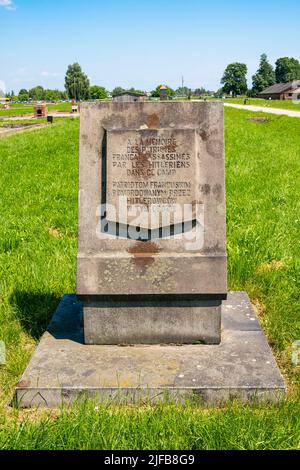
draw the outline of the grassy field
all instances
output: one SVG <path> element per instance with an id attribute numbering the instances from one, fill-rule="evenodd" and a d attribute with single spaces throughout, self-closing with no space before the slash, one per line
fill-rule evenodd
<path id="1" fill-rule="evenodd" d="M 34 109 L 33 105 L 29 104 L 12 104 L 9 109 L 5 110 L 4 109 L 0 109 L 0 117 L 3 116 L 16 116 L 20 115 L 33 114 L 34 110 Z M 68 112 L 71 111 L 71 103 L 66 102 L 68 103 L 63 103 L 49 104 L 48 106 L 48 111 L 59 110 Z"/>
<path id="2" fill-rule="evenodd" d="M 8 406 L 13 390 L 29 360 L 35 346 L 63 293 L 75 291 L 75 270 L 77 227 L 77 194 L 78 120 L 57 120 L 53 125 L 33 132 L 2 138 L 0 144 L 1 219 L 0 228 L 0 337 L 7 345 L 7 364 L 0 367 L 0 449 L 44 449 L 67 448 L 97 449 L 259 449 L 300 448 L 300 386 L 300 366 L 293 365 L 291 359 L 292 343 L 300 338 L 300 251 L 299 247 L 300 223 L 300 120 L 269 114 L 265 122 L 251 121 L 262 114 L 226 108 L 226 147 L 229 283 L 231 289 L 247 290 L 258 311 L 262 325 L 289 385 L 289 396 L 286 402 L 278 405 L 245 406 L 236 402 L 222 408 L 198 408 L 191 404 L 185 407 L 168 404 L 164 406 L 119 407 L 109 404 L 98 406 L 91 402 L 56 411 L 22 411 Z"/>
<path id="3" fill-rule="evenodd" d="M 299 449 L 300 425 L 299 421 L 300 405 L 295 403 L 289 403 L 276 407 L 259 407 L 255 409 L 247 406 L 243 407 L 231 403 L 226 409 L 200 410 L 191 405 L 177 406 L 170 404 L 136 408 L 107 405 L 98 406 L 92 402 L 87 402 L 80 405 L 75 405 L 69 410 L 40 414 L 38 418 L 33 418 L 32 414 L 24 413 L 20 416 L 13 416 L 8 419 L 0 418 L 0 449 L 45 449 L 60 450 L 66 449 L 101 450 L 149 450 L 153 449 L 164 450 L 195 450 L 202 449 L 209 450 L 232 449 L 236 450 L 265 449 Z"/>
<path id="4" fill-rule="evenodd" d="M 247 105 L 261 106 L 266 107 L 273 108 L 288 109 L 298 111 L 300 111 L 300 99 L 298 103 L 286 100 L 268 100 L 256 98 L 249 98 L 247 101 Z M 240 104 L 244 104 L 244 102 L 245 98 L 228 98 L 222 101 L 229 103 Z"/>

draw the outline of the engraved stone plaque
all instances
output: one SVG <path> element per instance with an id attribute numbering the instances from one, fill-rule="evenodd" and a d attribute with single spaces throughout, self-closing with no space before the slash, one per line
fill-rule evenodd
<path id="1" fill-rule="evenodd" d="M 107 172 L 106 187 L 107 219 L 113 222 L 131 225 L 138 223 L 141 228 L 150 229 L 189 221 L 194 218 L 193 208 L 196 197 L 195 191 L 197 178 L 196 165 L 196 142 L 194 129 L 139 129 L 137 130 L 113 130 L 107 132 L 106 167 Z"/>

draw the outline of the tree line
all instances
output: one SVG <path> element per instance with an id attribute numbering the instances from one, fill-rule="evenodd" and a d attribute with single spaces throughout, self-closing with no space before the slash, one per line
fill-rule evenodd
<path id="1" fill-rule="evenodd" d="M 68 94 L 69 98 L 77 100 L 98 99 L 105 99 L 109 96 L 108 92 L 104 87 L 96 86 L 90 86 L 89 80 L 86 74 L 82 70 L 79 64 L 75 63 L 76 64 L 69 65 L 67 71 L 65 79 L 65 87 Z M 119 86 L 113 89 L 111 94 L 113 97 L 123 92 L 127 91 L 136 93 L 140 94 L 144 94 L 145 92 L 141 90 L 132 87 L 128 89 L 123 88 Z M 152 96 L 159 96 L 160 86 L 162 85 L 158 85 L 151 93 Z M 167 87 L 168 96 L 173 96 L 175 92 L 171 87 Z"/>
<path id="2" fill-rule="evenodd" d="M 231 94 L 234 96 L 247 94 L 250 96 L 255 96 L 266 88 L 276 83 L 282 83 L 300 79 L 300 63 L 296 58 L 283 57 L 276 60 L 275 70 L 268 60 L 266 53 L 261 55 L 258 71 L 252 76 L 252 88 L 248 89 L 247 80 L 247 74 L 248 70 L 246 64 L 237 62 L 229 64 L 226 69 L 221 80 L 222 88 L 216 93 L 219 95 L 224 94 Z M 17 97 L 13 93 L 6 95 L 14 100 L 25 101 L 58 101 L 70 99 L 81 100 L 93 99 L 92 100 L 106 99 L 111 95 L 104 86 L 90 85 L 90 80 L 77 62 L 68 66 L 65 78 L 65 91 L 45 89 L 41 86 L 37 86 L 29 90 L 21 89 Z M 171 98 L 175 96 L 187 96 L 185 97 L 208 95 L 214 93 L 202 88 L 198 88 L 192 91 L 189 87 L 180 87 L 175 90 L 166 85 L 167 89 L 167 95 Z M 113 97 L 123 92 L 128 91 L 138 93 L 145 93 L 141 90 L 133 88 L 125 89 L 121 87 L 115 87 L 111 93 Z M 159 97 L 161 84 L 149 93 L 153 97 Z"/>
<path id="3" fill-rule="evenodd" d="M 107 99 L 110 95 L 114 97 L 119 94 L 127 91 L 142 94 L 146 93 L 144 91 L 133 87 L 126 89 L 122 87 L 118 86 L 113 89 L 111 93 L 103 86 L 94 85 L 90 85 L 90 81 L 88 77 L 83 71 L 81 67 L 77 62 L 68 66 L 65 78 L 65 91 L 46 89 L 39 85 L 29 90 L 21 89 L 16 97 L 14 91 L 5 95 L 15 101 L 18 100 L 23 102 L 34 101 L 62 101 L 70 99 L 81 100 L 86 100 L 90 99 L 95 100 Z M 183 96 L 187 97 L 204 95 L 214 93 L 202 87 L 197 88 L 193 90 L 187 87 L 179 87 L 175 90 L 168 85 L 164 85 L 167 89 L 167 95 L 171 98 L 175 96 Z M 153 97 L 160 97 L 161 84 L 149 93 Z"/>
<path id="4" fill-rule="evenodd" d="M 247 80 L 246 76 L 248 71 L 246 64 L 237 62 L 229 64 L 225 70 L 221 82 L 224 86 L 219 90 L 218 94 L 231 94 L 234 96 L 247 94 L 250 96 L 256 96 L 266 88 L 277 83 L 286 83 L 295 80 L 300 80 L 300 64 L 298 60 L 292 57 L 283 57 L 278 59 L 275 63 L 275 70 L 268 60 L 267 56 L 264 52 L 260 57 L 260 61 L 258 70 L 252 77 L 252 88 L 248 89 Z"/>
<path id="5" fill-rule="evenodd" d="M 57 89 L 45 89 L 41 86 L 36 86 L 29 90 L 23 88 L 19 92 L 17 96 L 13 90 L 5 95 L 7 98 L 11 98 L 12 102 L 18 100 L 23 102 L 27 102 L 31 100 L 34 101 L 60 101 L 68 99 L 68 95 L 66 91 L 61 91 Z"/>

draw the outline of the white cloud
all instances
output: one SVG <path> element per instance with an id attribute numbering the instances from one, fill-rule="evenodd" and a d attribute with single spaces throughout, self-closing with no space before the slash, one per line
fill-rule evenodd
<path id="1" fill-rule="evenodd" d="M 12 11 L 16 10 L 16 6 L 14 5 L 13 0 L 0 0 L 0 6 L 3 6 L 6 10 L 10 10 Z"/>
<path id="2" fill-rule="evenodd" d="M 45 70 L 41 72 L 41 76 L 46 77 L 56 77 L 60 76 L 60 74 L 56 72 L 50 72 L 46 70 Z"/>

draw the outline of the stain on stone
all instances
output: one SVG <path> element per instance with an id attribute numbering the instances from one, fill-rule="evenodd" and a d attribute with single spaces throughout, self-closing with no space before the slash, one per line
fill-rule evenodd
<path id="1" fill-rule="evenodd" d="M 222 142 L 217 138 L 219 130 L 216 128 L 208 130 L 204 129 L 200 129 L 199 128 L 198 133 L 203 141 L 204 142 L 206 142 L 206 149 L 209 155 L 213 157 L 214 158 L 222 158 L 222 148 L 223 150 Z M 216 135 L 216 138 L 212 137 Z"/>
<path id="2" fill-rule="evenodd" d="M 151 153 L 149 152 L 143 152 L 141 148 L 141 145 L 137 144 L 135 147 L 136 154 L 135 159 L 138 160 L 142 167 L 146 167 L 149 166 L 150 161 L 149 161 L 151 158 Z"/>
<path id="3" fill-rule="evenodd" d="M 18 383 L 18 387 L 21 388 L 28 388 L 30 386 L 31 382 L 28 380 L 22 380 Z"/>
<path id="4" fill-rule="evenodd" d="M 215 184 L 213 187 L 212 192 L 216 198 L 217 201 L 220 202 L 221 202 L 223 198 L 222 197 L 222 188 L 221 184 Z"/>
<path id="5" fill-rule="evenodd" d="M 207 151 L 210 156 L 216 159 L 219 159 L 223 157 L 223 145 L 222 141 L 215 139 L 211 139 L 207 142 L 206 147 Z"/>
<path id="6" fill-rule="evenodd" d="M 150 129 L 154 129 L 158 127 L 159 125 L 159 117 L 155 114 L 150 114 L 147 118 L 147 125 Z"/>
<path id="7" fill-rule="evenodd" d="M 209 137 L 207 131 L 205 130 L 199 130 L 199 134 L 201 138 L 203 141 L 207 141 L 208 137 Z"/>
<path id="8" fill-rule="evenodd" d="M 177 148 L 176 140 L 175 139 L 171 139 L 173 140 L 168 144 L 165 147 L 164 145 L 164 150 L 168 153 L 175 153 Z"/>
<path id="9" fill-rule="evenodd" d="M 201 250 L 201 253 L 208 255 L 211 254 L 220 253 L 220 248 L 218 243 L 214 244 L 216 245 L 206 247 Z"/>
<path id="10" fill-rule="evenodd" d="M 153 175 L 153 170 L 151 167 L 151 153 L 149 152 L 143 152 L 142 147 L 140 144 L 136 144 L 134 148 L 135 152 L 135 156 L 132 161 L 132 169 L 137 170 L 136 173 L 136 177 L 145 180 L 143 179 L 148 179 L 152 177 Z"/>
<path id="11" fill-rule="evenodd" d="M 200 190 L 202 194 L 207 195 L 209 195 L 211 190 L 211 188 L 209 184 L 201 184 L 200 186 Z"/>
<path id="12" fill-rule="evenodd" d="M 115 129 L 122 128 L 123 124 L 122 117 L 122 115 L 118 113 L 112 113 L 111 115 L 102 121 L 102 127 L 108 131 Z"/>
<path id="13" fill-rule="evenodd" d="M 137 242 L 131 247 L 128 250 L 129 253 L 133 254 L 132 261 L 135 266 L 140 269 L 144 273 L 148 268 L 150 266 L 154 263 L 154 259 L 155 255 L 159 253 L 160 250 L 156 243 L 150 241 L 146 242 Z"/>
<path id="14" fill-rule="evenodd" d="M 82 373 L 82 376 L 87 377 L 91 376 L 95 371 L 96 373 L 96 370 L 94 369 L 89 369 Z"/>
<path id="15" fill-rule="evenodd" d="M 75 374 L 75 370 L 70 368 L 66 368 L 62 369 L 62 372 L 68 376 L 74 375 Z"/>
<path id="16" fill-rule="evenodd" d="M 149 241 L 147 242 L 139 242 L 135 243 L 135 245 L 128 249 L 128 252 L 137 256 L 153 255 L 159 253 L 160 249 L 154 242 Z"/>

